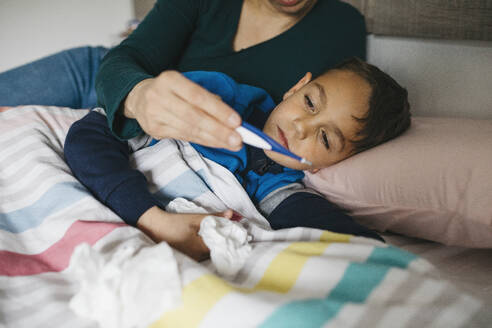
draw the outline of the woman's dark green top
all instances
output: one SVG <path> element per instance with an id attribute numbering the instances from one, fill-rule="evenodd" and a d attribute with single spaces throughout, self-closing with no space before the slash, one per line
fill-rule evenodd
<path id="1" fill-rule="evenodd" d="M 281 101 L 283 94 L 299 80 L 307 71 L 312 72 L 315 78 L 347 57 L 354 56 L 365 59 L 366 49 L 366 31 L 363 17 L 356 9 L 345 3 L 335 0 L 319 0 L 309 13 L 295 25 L 281 34 L 269 40 L 239 51 L 233 51 L 233 40 L 237 29 L 243 1 L 239 0 L 158 0 L 155 6 L 133 33 L 118 46 L 111 50 L 104 58 L 97 76 L 96 85 L 99 105 L 105 108 L 111 130 L 122 139 L 127 139 L 137 135 L 142 131 L 136 120 L 125 118 L 119 110 L 121 104 L 133 87 L 141 80 L 159 75 L 163 70 L 172 69 L 182 72 L 199 70 L 224 72 L 239 82 L 263 88 L 271 95 L 276 102 Z"/>

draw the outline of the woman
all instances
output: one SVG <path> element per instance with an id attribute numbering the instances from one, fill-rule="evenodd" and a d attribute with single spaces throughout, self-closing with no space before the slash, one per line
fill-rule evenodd
<path id="1" fill-rule="evenodd" d="M 232 129 L 239 124 L 239 119 L 232 110 L 220 101 L 174 71 L 209 70 L 224 72 L 240 82 L 264 88 L 278 102 L 285 91 L 307 71 L 311 71 L 315 77 L 347 57 L 356 56 L 364 59 L 366 33 L 363 17 L 353 8 L 336 0 L 160 0 L 134 33 L 109 53 L 101 63 L 108 49 L 87 47 L 69 50 L 10 71 L 0 74 L 0 106 L 12 106 L 24 104 L 56 105 L 77 108 L 87 108 L 96 106 L 95 87 L 96 83 L 99 105 L 106 109 L 111 130 L 124 139 L 137 135 L 142 127 L 148 134 L 160 138 L 169 137 L 237 150 L 240 146 L 239 136 Z M 100 67 L 97 82 L 95 77 Z"/>
<path id="2" fill-rule="evenodd" d="M 307 71 L 312 72 L 315 77 L 348 56 L 365 57 L 365 30 L 363 18 L 356 10 L 341 2 L 330 0 L 250 0 L 240 1 L 218 0 L 201 1 L 191 0 L 159 0 L 154 8 L 136 30 L 116 48 L 110 51 L 103 61 L 96 82 L 99 103 L 105 108 L 112 131 L 121 138 L 126 139 L 137 135 L 141 128 L 155 138 L 173 138 L 195 142 L 200 144 L 238 150 L 241 145 L 239 136 L 233 129 L 240 124 L 240 119 L 235 113 L 218 99 L 172 70 L 183 72 L 197 70 L 220 71 L 243 83 L 261 87 L 271 94 L 276 102 L 281 99 L 281 95 Z"/>
<path id="3" fill-rule="evenodd" d="M 240 117 L 221 100 L 198 85 L 185 78 L 180 72 L 202 70 L 223 72 L 240 82 L 264 88 L 278 103 L 284 92 L 309 70 L 316 77 L 349 56 L 365 57 L 365 29 L 363 17 L 354 9 L 347 4 L 334 0 L 158 0 L 155 6 L 135 31 L 117 47 L 109 51 L 101 63 L 95 84 L 97 92 L 98 104 L 105 109 L 110 129 L 121 139 L 129 139 L 139 134 L 143 130 L 154 138 L 175 138 L 213 147 L 221 147 L 233 150 L 241 149 L 241 139 L 234 129 L 241 123 Z M 159 208 L 154 206 L 143 213 L 138 219 L 137 226 L 156 240 L 167 240 L 163 237 L 170 228 L 165 220 L 157 220 Z M 209 251 L 196 233 L 178 233 L 174 230 L 173 235 L 185 235 L 188 239 L 175 241 L 176 245 L 185 244 L 197 246 L 191 255 L 196 258 Z M 192 226 L 196 228 L 203 217 L 190 214 L 188 228 Z M 335 207 L 328 216 L 344 215 Z M 223 216 L 229 217 L 233 214 L 229 212 Z M 118 168 L 125 171 L 130 167 Z M 3 97 L 0 93 L 0 106 Z M 138 202 L 139 196 L 132 200 Z"/>

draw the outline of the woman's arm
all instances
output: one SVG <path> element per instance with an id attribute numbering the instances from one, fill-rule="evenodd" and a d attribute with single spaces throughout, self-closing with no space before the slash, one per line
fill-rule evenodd
<path id="1" fill-rule="evenodd" d="M 172 138 L 195 142 L 209 146 L 238 150 L 241 145 L 240 136 L 233 130 L 241 124 L 241 119 L 232 109 L 206 90 L 183 77 L 180 73 L 167 71 L 177 63 L 193 32 L 199 18 L 202 2 L 194 0 L 160 0 L 135 31 L 124 41 L 105 56 L 96 80 L 96 88 L 100 105 L 105 108 L 111 130 L 123 140 L 136 136 L 142 129 L 154 138 Z"/>
<path id="2" fill-rule="evenodd" d="M 145 79 L 153 78 L 176 63 L 193 31 L 194 25 L 198 18 L 199 11 L 198 0 L 193 5 L 193 0 L 158 0 L 153 8 L 133 33 L 118 46 L 109 51 L 102 61 L 96 80 L 96 88 L 99 104 L 105 108 L 111 130 L 124 140 L 135 136 L 141 131 L 136 121 L 125 120 L 122 112 L 118 112 L 126 97 L 136 84 Z"/>

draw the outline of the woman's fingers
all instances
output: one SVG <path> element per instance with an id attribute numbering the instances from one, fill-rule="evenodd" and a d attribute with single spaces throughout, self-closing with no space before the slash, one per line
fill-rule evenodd
<path id="1" fill-rule="evenodd" d="M 161 118 L 163 124 L 174 127 L 174 130 L 180 131 L 179 136 L 166 136 L 194 142 L 208 146 L 226 148 L 232 150 L 239 150 L 241 146 L 241 139 L 238 133 L 234 130 L 241 122 L 240 116 L 217 96 L 211 93 L 202 87 L 176 72 L 166 72 L 161 75 L 169 79 L 164 82 L 165 87 L 169 87 L 171 91 L 164 96 L 159 97 L 159 102 L 162 109 Z"/>
<path id="2" fill-rule="evenodd" d="M 172 108 L 165 117 L 166 124 L 171 128 L 179 133 L 172 136 L 174 138 L 189 141 L 214 147 L 219 147 L 228 148 L 234 150 L 239 150 L 241 146 L 241 139 L 236 132 L 232 130 L 228 127 L 222 124 L 202 110 L 191 104 L 186 102 L 176 95 L 173 95 L 169 97 L 173 104 L 168 106 Z"/>
<path id="3" fill-rule="evenodd" d="M 173 79 L 176 81 L 171 86 L 172 91 L 191 104 L 201 109 L 220 122 L 230 128 L 234 129 L 241 124 L 241 119 L 239 115 L 216 95 L 197 84 L 192 82 L 181 74 L 174 72 L 168 72 L 173 75 Z"/>
<path id="4" fill-rule="evenodd" d="M 156 78 L 145 80 L 138 84 L 130 93 L 125 102 L 125 115 L 130 118 L 136 118 L 143 130 L 156 139 L 171 138 L 189 141 L 207 146 L 225 148 L 236 151 L 240 149 L 242 144 L 240 135 L 234 130 L 242 122 L 238 114 L 217 96 L 175 71 L 166 71 Z"/>
<path id="5" fill-rule="evenodd" d="M 158 139 L 167 138 L 171 138 L 175 139 L 188 141 L 206 145 L 211 147 L 222 148 L 228 147 L 223 139 L 212 134 L 207 131 L 202 131 L 198 132 L 195 127 L 191 125 L 187 122 L 181 122 L 177 117 L 172 117 L 163 126 L 166 131 L 166 136 L 153 136 Z M 240 150 L 238 149 L 232 149 L 235 150 Z"/>

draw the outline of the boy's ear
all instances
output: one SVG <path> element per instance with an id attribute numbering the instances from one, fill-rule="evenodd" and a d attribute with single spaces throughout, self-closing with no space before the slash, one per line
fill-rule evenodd
<path id="1" fill-rule="evenodd" d="M 316 169 L 309 169 L 308 171 L 312 174 L 318 173 L 317 172 L 321 169 L 318 168 L 314 168 Z"/>
<path id="2" fill-rule="evenodd" d="M 304 77 L 300 79 L 297 83 L 286 92 L 283 97 L 284 100 L 289 97 L 300 89 L 312 80 L 312 76 L 311 72 L 307 72 L 304 76 Z"/>

